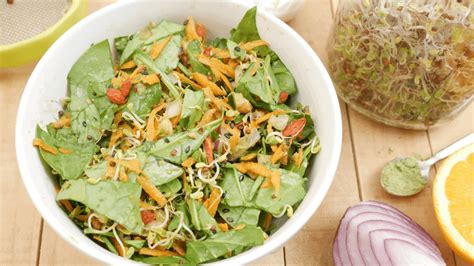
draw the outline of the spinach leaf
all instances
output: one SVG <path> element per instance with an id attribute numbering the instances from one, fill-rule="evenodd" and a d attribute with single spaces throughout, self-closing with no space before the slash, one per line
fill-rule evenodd
<path id="1" fill-rule="evenodd" d="M 265 58 L 264 63 L 264 69 L 265 77 L 269 82 L 269 86 L 272 93 L 273 101 L 276 105 L 279 102 L 280 90 L 279 84 L 271 66 L 271 59 L 269 55 L 268 54 Z"/>
<path id="2" fill-rule="evenodd" d="M 179 167 L 160 159 L 156 159 L 155 157 L 151 156 L 147 156 L 143 165 L 143 172 L 149 177 L 151 182 L 156 186 L 162 185 L 171 181 L 179 177 L 184 173 L 182 167 Z"/>
<path id="3" fill-rule="evenodd" d="M 197 265 L 194 263 L 189 262 L 186 258 L 178 256 L 155 257 L 136 255 L 132 257 L 133 260 L 147 264 L 152 265 L 181 265 L 185 266 L 192 265 Z"/>
<path id="4" fill-rule="evenodd" d="M 137 234 L 141 232 L 143 225 L 141 218 L 139 204 L 141 192 L 141 185 L 134 183 L 129 183 L 107 180 L 103 180 L 95 184 L 91 184 L 84 179 L 79 179 L 75 180 L 70 180 L 68 184 L 63 185 L 61 190 L 57 196 L 57 201 L 66 199 L 80 202 L 93 210 L 124 226 L 129 230 Z"/>
<path id="5" fill-rule="evenodd" d="M 238 25 L 235 29 L 231 30 L 231 35 L 230 40 L 231 40 L 237 43 L 243 42 L 247 42 L 255 40 L 260 40 L 261 38 L 258 32 L 256 21 L 257 7 L 253 7 L 247 11 L 242 19 Z M 258 55 L 263 57 L 271 52 L 270 48 L 266 46 L 262 46 L 256 48 Z"/>
<path id="6" fill-rule="evenodd" d="M 182 184 L 180 179 L 175 179 L 158 187 L 160 188 L 159 189 L 165 197 L 170 197 L 174 195 L 179 192 L 182 188 Z"/>
<path id="7" fill-rule="evenodd" d="M 261 188 L 258 192 L 255 201 L 255 205 L 259 208 L 268 212 L 274 215 L 279 215 L 282 211 L 286 204 L 292 206 L 297 203 L 303 199 L 306 193 L 305 183 L 305 179 L 295 173 L 282 169 L 276 169 L 280 172 L 281 188 L 279 194 L 275 198 L 275 192 L 273 187 L 265 188 Z"/>
<path id="8" fill-rule="evenodd" d="M 254 205 L 251 199 L 254 196 L 251 193 L 254 182 L 253 180 L 237 171 L 234 167 L 228 167 L 223 169 L 223 179 L 220 183 L 220 185 L 226 193 L 223 203 L 229 206 L 240 206 L 253 207 Z"/>
<path id="9" fill-rule="evenodd" d="M 53 154 L 40 149 L 40 153 L 45 162 L 64 179 L 68 180 L 75 179 L 82 175 L 84 170 L 91 160 L 97 149 L 96 145 L 92 142 L 82 144 L 77 142 L 77 138 L 70 129 L 61 129 L 53 131 L 50 126 L 50 132 L 43 131 L 38 125 L 36 132 L 36 136 L 42 140 L 48 145 L 56 148 L 58 154 Z M 70 154 L 63 153 L 58 150 L 60 147 L 71 152 Z M 57 135 L 61 137 L 56 137 Z"/>
<path id="10" fill-rule="evenodd" d="M 139 249 L 143 247 L 145 243 L 145 240 L 138 240 L 124 239 L 125 244 L 129 246 L 131 246 L 137 249 Z"/>
<path id="11" fill-rule="evenodd" d="M 209 75 L 211 72 L 209 67 L 205 65 L 200 62 L 199 61 L 196 56 L 197 55 L 201 53 L 201 44 L 198 40 L 194 40 L 189 43 L 188 42 L 187 50 L 188 58 L 193 72 L 197 72 L 205 75 Z"/>
<path id="12" fill-rule="evenodd" d="M 115 113 L 118 108 L 118 106 L 110 102 L 110 101 L 106 95 L 107 87 L 104 82 L 98 83 L 100 82 L 91 82 L 88 87 L 88 97 L 92 103 L 96 106 L 97 111 L 99 112 L 100 122 L 100 128 L 102 129 L 111 130 L 111 127 Z"/>
<path id="13" fill-rule="evenodd" d="M 233 230 L 225 232 L 221 232 L 211 236 L 207 239 L 202 241 L 187 242 L 187 247 L 186 258 L 195 263 L 202 263 L 214 259 L 216 259 L 227 254 L 232 253 L 235 255 L 236 251 L 243 251 L 244 249 L 263 244 L 264 240 L 264 232 L 259 227 L 248 225 L 240 230 Z"/>
<path id="14" fill-rule="evenodd" d="M 184 26 L 166 21 L 162 21 L 156 28 L 151 29 L 151 36 L 147 38 L 143 38 L 140 32 L 136 33 L 130 41 L 128 41 L 127 45 L 123 51 L 120 58 L 120 64 L 122 64 L 126 61 L 141 47 L 145 44 L 150 44 L 155 41 L 158 41 L 170 35 L 182 32 L 184 30 Z"/>
<path id="15" fill-rule="evenodd" d="M 183 220 L 184 223 L 189 229 L 190 225 L 190 221 L 186 205 L 185 201 L 180 201 L 179 203 L 175 202 L 174 204 L 177 211 L 182 213 L 184 215 Z M 168 226 L 168 230 L 170 231 L 174 231 L 178 227 L 180 218 L 178 215 L 175 215 L 172 219 Z"/>
<path id="16" fill-rule="evenodd" d="M 222 38 L 217 37 L 208 42 L 212 46 L 221 49 L 226 49 L 227 41 L 227 39 L 223 38 Z"/>
<path id="17" fill-rule="evenodd" d="M 148 145 L 142 146 L 142 150 L 149 155 L 155 156 L 176 164 L 180 164 L 202 145 L 206 137 L 220 125 L 222 121 L 222 117 L 205 125 L 186 131 L 177 133 L 168 137 L 160 139 L 149 146 Z"/>
<path id="18" fill-rule="evenodd" d="M 227 48 L 232 59 L 239 58 L 241 59 L 239 60 L 244 60 L 246 53 L 247 52 L 243 49 L 241 49 L 239 45 L 231 40 L 227 40 L 226 45 Z"/>
<path id="19" fill-rule="evenodd" d="M 266 79 L 265 71 L 263 67 L 259 67 L 254 75 L 251 73 L 255 63 L 252 63 L 244 74 L 238 82 L 236 89 L 236 92 L 242 93 L 254 106 L 263 108 L 268 109 L 269 106 L 277 103 L 276 98 L 273 93 L 267 78 Z M 255 96 L 257 96 L 260 100 L 258 102 Z M 261 101 L 265 103 L 263 106 L 261 103 Z"/>
<path id="20" fill-rule="evenodd" d="M 107 249 L 113 253 L 118 255 L 118 253 L 116 249 L 115 248 L 115 247 L 108 237 L 103 235 L 103 236 L 100 237 L 105 245 L 106 245 Z"/>
<path id="21" fill-rule="evenodd" d="M 156 66 L 161 69 L 166 73 L 168 73 L 175 69 L 178 65 L 179 59 L 179 52 L 182 38 L 180 35 L 176 35 L 172 37 L 172 38 L 160 54 L 158 58 L 155 61 Z"/>
<path id="22" fill-rule="evenodd" d="M 210 215 L 208 211 L 201 202 L 191 199 L 186 200 L 191 219 L 191 221 L 195 229 L 199 231 L 204 231 L 206 234 L 211 235 L 217 232 L 221 231 L 219 226 L 217 226 L 217 223 L 214 218 Z"/>
<path id="23" fill-rule="evenodd" d="M 91 104 L 91 101 L 88 96 L 88 88 L 91 83 L 99 83 L 109 81 L 114 75 L 112 59 L 108 41 L 105 40 L 90 47 L 76 62 L 71 69 L 68 75 L 68 84 L 71 101 L 69 107 L 71 111 L 71 127 L 75 133 L 79 136 L 78 142 L 82 143 L 90 141 L 96 141 L 101 138 L 102 121 L 101 116 L 95 104 Z M 105 114 L 102 115 L 106 121 Z"/>
<path id="24" fill-rule="evenodd" d="M 122 53 L 126 47 L 128 43 L 129 39 L 129 36 L 120 36 L 122 37 L 118 37 L 114 38 L 114 47 L 118 58 L 120 58 L 120 57 Z"/>
<path id="25" fill-rule="evenodd" d="M 286 92 L 290 95 L 294 94 L 297 92 L 297 88 L 296 83 L 293 76 L 280 59 L 276 59 L 278 60 L 272 62 L 272 69 L 278 83 L 280 90 Z"/>
<path id="26" fill-rule="evenodd" d="M 229 224 L 234 228 L 242 224 L 248 225 L 252 225 L 257 226 L 259 219 L 260 211 L 259 209 L 244 207 L 233 207 L 220 204 L 218 210 L 220 216 Z"/>
<path id="27" fill-rule="evenodd" d="M 164 70 L 157 66 L 155 62 L 145 53 L 142 51 L 137 51 L 134 57 L 134 60 L 143 63 L 147 68 L 149 70 L 156 74 L 160 74 L 159 75 L 162 81 L 166 86 L 175 99 L 177 99 L 181 97 L 180 89 L 176 86 L 173 83 L 164 71 Z"/>
<path id="28" fill-rule="evenodd" d="M 204 95 L 203 91 L 194 91 L 186 88 L 183 103 L 183 109 L 181 117 L 181 120 L 184 126 L 188 129 L 192 129 L 201 118 L 203 113 L 204 103 Z"/>
<path id="29" fill-rule="evenodd" d="M 159 102 L 161 98 L 162 94 L 161 88 L 160 84 L 156 84 L 145 88 L 145 89 L 141 90 L 131 90 L 129 96 L 127 105 L 127 109 L 141 117 L 143 119 L 149 114 L 155 104 Z"/>
<path id="30" fill-rule="evenodd" d="M 94 179 L 98 179 L 103 177 L 106 175 L 107 163 L 105 160 L 91 166 L 87 166 L 84 171 L 87 177 Z"/>

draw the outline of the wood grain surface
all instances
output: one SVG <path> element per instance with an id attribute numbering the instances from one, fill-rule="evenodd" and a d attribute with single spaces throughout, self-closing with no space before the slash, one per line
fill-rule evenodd
<path id="1" fill-rule="evenodd" d="M 442 237 L 434 216 L 430 187 L 417 195 L 407 198 L 391 197 L 380 188 L 379 181 L 380 171 L 384 164 L 395 157 L 413 155 L 427 157 L 457 139 L 474 131 L 474 104 L 456 119 L 437 128 L 426 131 L 415 131 L 403 130 L 385 126 L 367 119 L 341 103 L 343 122 L 343 142 L 341 158 L 336 176 L 328 194 L 316 213 L 303 229 L 279 250 L 257 261 L 252 265 L 332 265 L 332 243 L 339 221 L 347 207 L 360 201 L 372 199 L 389 203 L 403 211 L 424 227 L 438 243 L 448 265 L 469 265 L 453 254 Z M 0 132 L 0 166 L 2 173 L 0 180 L 0 265 L 99 265 L 96 261 L 72 248 L 49 228 L 42 220 L 25 191 L 19 174 L 15 156 L 14 133 L 16 114 L 21 93 L 35 64 L 31 64 L 23 67 L 11 69 L 0 69 L 0 120 L 4 128 Z M 312 47 L 323 61 L 326 61 L 326 46 L 338 0 L 307 0 L 305 7 L 290 24 Z M 113 0 L 89 0 L 91 12 L 113 2 Z"/>

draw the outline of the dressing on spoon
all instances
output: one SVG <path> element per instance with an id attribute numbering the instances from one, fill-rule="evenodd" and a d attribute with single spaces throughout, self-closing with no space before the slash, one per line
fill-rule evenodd
<path id="1" fill-rule="evenodd" d="M 384 190 L 393 195 L 400 196 L 410 196 L 418 193 L 423 190 L 427 183 L 429 175 L 430 167 L 440 160 L 445 158 L 459 149 L 469 144 L 474 143 L 474 133 L 471 133 L 442 150 L 437 153 L 432 157 L 424 161 L 420 161 L 414 157 L 397 158 L 391 161 L 383 168 L 380 179 L 381 185 Z"/>

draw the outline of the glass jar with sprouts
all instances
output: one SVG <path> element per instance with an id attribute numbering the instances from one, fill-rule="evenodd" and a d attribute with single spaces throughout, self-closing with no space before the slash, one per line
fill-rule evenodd
<path id="1" fill-rule="evenodd" d="M 340 0 L 337 12 L 332 39 L 329 44 L 329 69 L 339 96 L 353 108 L 363 114 L 385 124 L 409 129 L 425 129 L 455 116 L 469 105 L 474 96 L 474 0 Z"/>

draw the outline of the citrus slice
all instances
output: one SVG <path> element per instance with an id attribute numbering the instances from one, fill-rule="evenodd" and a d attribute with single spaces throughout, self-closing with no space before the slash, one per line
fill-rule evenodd
<path id="1" fill-rule="evenodd" d="M 474 263 L 474 143 L 461 149 L 447 158 L 441 165 L 435 178 L 433 189 L 433 200 L 437 218 L 442 231 L 450 247 L 460 256 L 471 263 Z"/>

